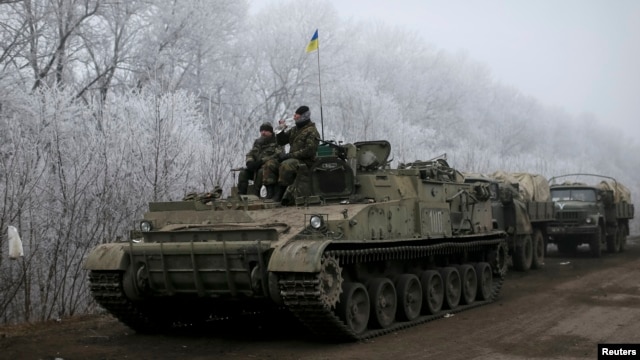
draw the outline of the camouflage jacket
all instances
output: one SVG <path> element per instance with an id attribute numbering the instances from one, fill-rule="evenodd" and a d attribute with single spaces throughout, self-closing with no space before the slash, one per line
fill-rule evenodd
<path id="1" fill-rule="evenodd" d="M 290 144 L 290 148 L 289 153 L 291 157 L 301 161 L 310 166 L 316 159 L 320 136 L 316 128 L 315 123 L 310 122 L 301 128 L 295 127 L 287 132 L 282 132 L 277 135 L 277 140 L 278 144 L 283 145 Z"/>
<path id="2" fill-rule="evenodd" d="M 265 162 L 273 158 L 277 158 L 277 155 L 283 151 L 283 148 L 277 144 L 275 136 L 269 137 L 260 137 L 255 140 L 251 149 L 246 155 L 246 162 L 251 161 L 258 161 Z"/>

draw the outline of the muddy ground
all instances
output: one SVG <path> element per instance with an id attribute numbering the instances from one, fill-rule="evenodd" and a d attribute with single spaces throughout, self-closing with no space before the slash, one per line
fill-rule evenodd
<path id="1" fill-rule="evenodd" d="M 571 257 L 560 256 L 551 245 L 544 269 L 524 273 L 512 272 L 508 273 L 501 297 L 495 303 L 384 336 L 357 343 L 335 344 L 320 342 L 297 327 L 281 323 L 277 332 L 274 328 L 227 327 L 202 334 L 164 335 L 138 335 L 108 315 L 80 317 L 45 323 L 6 327 L 0 327 L 0 359 L 217 359 L 429 359 L 597 359 L 597 343 L 640 343 L 640 237 L 631 237 L 624 253 L 604 255 L 599 259 L 589 257 L 587 248 L 580 248 L 579 254 Z"/>

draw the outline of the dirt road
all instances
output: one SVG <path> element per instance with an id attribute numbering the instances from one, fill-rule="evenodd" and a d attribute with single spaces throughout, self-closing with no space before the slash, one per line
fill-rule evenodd
<path id="1" fill-rule="evenodd" d="M 626 252 L 618 254 L 605 254 L 599 259 L 590 258 L 586 248 L 574 257 L 561 257 L 551 248 L 544 268 L 526 273 L 509 272 L 500 299 L 493 304 L 464 312 L 416 327 L 358 343 L 330 344 L 316 341 L 300 329 L 282 323 L 278 327 L 288 326 L 288 330 L 241 328 L 228 328 L 206 334 L 162 336 L 138 335 L 108 315 L 66 319 L 56 322 L 0 328 L 0 358 L 5 359 L 216 359 L 416 359 L 596 359 L 598 343 L 640 343 L 640 237 L 629 238 Z"/>

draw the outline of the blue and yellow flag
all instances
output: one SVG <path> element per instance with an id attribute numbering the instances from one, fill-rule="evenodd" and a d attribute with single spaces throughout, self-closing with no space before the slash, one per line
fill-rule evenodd
<path id="1" fill-rule="evenodd" d="M 312 52 L 318 50 L 319 43 L 318 42 L 318 30 L 316 30 L 309 43 L 306 48 L 306 51 L 307 53 Z"/>

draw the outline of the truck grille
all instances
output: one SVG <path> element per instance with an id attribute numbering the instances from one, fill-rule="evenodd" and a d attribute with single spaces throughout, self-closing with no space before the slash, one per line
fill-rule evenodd
<path id="1" fill-rule="evenodd" d="M 567 223 L 580 223 L 585 218 L 585 214 L 583 212 L 573 211 L 562 211 L 564 212 L 560 212 L 556 213 L 556 216 L 559 221 Z"/>

